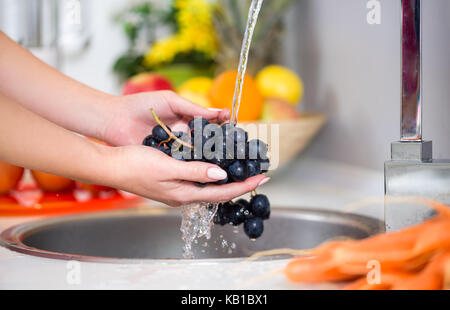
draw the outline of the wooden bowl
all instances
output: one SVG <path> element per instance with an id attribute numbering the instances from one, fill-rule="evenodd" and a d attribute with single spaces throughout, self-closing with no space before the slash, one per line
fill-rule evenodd
<path id="1" fill-rule="evenodd" d="M 260 121 L 248 123 L 242 123 L 241 126 L 247 130 L 249 134 L 249 139 L 259 138 L 269 144 L 269 157 L 271 161 L 271 170 L 277 169 L 289 162 L 302 152 L 314 137 L 315 137 L 326 122 L 326 116 L 315 113 L 303 113 L 299 119 L 274 122 L 266 122 Z"/>

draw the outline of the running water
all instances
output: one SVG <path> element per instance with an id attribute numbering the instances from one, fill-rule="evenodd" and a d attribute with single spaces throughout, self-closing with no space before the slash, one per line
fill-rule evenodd
<path id="1" fill-rule="evenodd" d="M 182 238 L 184 242 L 183 251 L 183 258 L 194 258 L 193 247 L 193 243 L 198 243 L 198 238 L 205 237 L 208 241 L 211 236 L 211 231 L 214 216 L 218 208 L 218 203 L 212 203 L 203 202 L 199 203 L 194 203 L 182 207 L 182 221 L 181 226 Z"/>
<path id="2" fill-rule="evenodd" d="M 182 222 L 181 226 L 182 238 L 184 242 L 183 253 L 183 258 L 194 258 L 193 249 L 193 243 L 198 243 L 197 239 L 204 236 L 208 241 L 211 236 L 211 230 L 213 223 L 213 219 L 218 207 L 218 203 L 207 203 L 204 202 L 187 205 L 182 207 Z M 231 116 L 229 121 L 236 124 L 237 122 L 245 74 L 247 66 L 251 42 L 256 24 L 263 0 L 252 0 L 249 11 L 247 24 L 242 45 L 237 76 Z M 228 250 L 230 254 L 235 247 L 233 243 Z"/>
<path id="3" fill-rule="evenodd" d="M 259 13 L 262 6 L 263 0 L 252 0 L 249 11 L 246 29 L 241 50 L 235 89 L 233 100 L 232 111 L 230 119 L 230 122 L 235 124 L 237 123 L 240 104 L 245 75 L 247 67 L 249 53 L 254 30 L 256 25 Z"/>

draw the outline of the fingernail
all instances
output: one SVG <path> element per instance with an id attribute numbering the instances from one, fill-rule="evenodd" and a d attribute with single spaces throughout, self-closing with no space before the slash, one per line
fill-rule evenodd
<path id="1" fill-rule="evenodd" d="M 207 170 L 207 174 L 208 178 L 216 180 L 222 180 L 226 178 L 227 177 L 227 173 L 223 170 L 218 168 L 210 168 Z"/>
<path id="2" fill-rule="evenodd" d="M 213 111 L 222 111 L 222 109 L 214 108 L 208 108 L 208 110 Z"/>
<path id="3" fill-rule="evenodd" d="M 271 178 L 269 177 L 267 177 L 262 180 L 261 181 L 258 185 L 258 187 L 263 185 L 270 181 Z"/>

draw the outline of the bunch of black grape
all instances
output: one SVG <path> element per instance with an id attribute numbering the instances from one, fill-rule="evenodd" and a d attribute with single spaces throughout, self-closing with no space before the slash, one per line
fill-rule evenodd
<path id="1" fill-rule="evenodd" d="M 235 202 L 228 202 L 220 204 L 217 212 L 214 218 L 214 223 L 222 225 L 229 224 L 236 226 L 244 223 L 244 231 L 249 238 L 256 239 L 262 235 L 264 228 L 263 221 L 270 218 L 270 203 L 268 199 L 265 195 L 259 194 L 252 197 L 250 201 L 244 199 L 240 199 Z"/>
<path id="2" fill-rule="evenodd" d="M 202 118 L 194 118 L 188 124 L 189 132 L 172 132 L 169 127 L 161 124 L 154 127 L 151 134 L 144 139 L 143 144 L 155 148 L 176 159 L 186 161 L 200 161 L 212 163 L 220 167 L 227 172 L 227 177 L 214 183 L 219 185 L 228 183 L 244 181 L 248 178 L 268 171 L 271 162 L 267 157 L 268 149 L 267 144 L 258 139 L 248 140 L 248 133 L 244 130 L 231 123 L 227 123 L 220 125 L 211 123 L 207 120 Z M 229 202 L 220 204 L 214 223 L 223 225 L 227 224 L 238 225 L 244 222 L 244 231 L 251 238 L 257 238 L 263 233 L 263 220 L 268 219 L 270 212 L 270 203 L 265 195 L 256 195 L 248 202 L 241 198 L 237 203 Z M 201 187 L 207 184 L 195 183 Z"/>
<path id="3" fill-rule="evenodd" d="M 154 127 L 151 134 L 144 139 L 143 144 L 147 146 L 153 147 L 179 160 L 190 161 L 200 161 L 209 162 L 218 165 L 227 172 L 227 178 L 216 182 L 216 184 L 222 184 L 243 181 L 250 177 L 267 172 L 270 162 L 267 156 L 268 149 L 267 144 L 258 139 L 248 140 L 248 133 L 244 130 L 230 123 L 226 123 L 221 125 L 209 123 L 208 120 L 201 118 L 195 118 L 189 122 L 189 132 L 172 132 L 169 127 L 165 126 L 170 134 L 160 125 Z"/>

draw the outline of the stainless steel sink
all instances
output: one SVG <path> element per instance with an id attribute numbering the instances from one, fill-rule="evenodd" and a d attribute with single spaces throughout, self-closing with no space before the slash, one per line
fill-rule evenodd
<path id="1" fill-rule="evenodd" d="M 150 208 L 60 217 L 27 223 L 9 228 L 0 235 L 0 244 L 12 250 L 31 255 L 59 259 L 85 261 L 108 262 L 140 261 L 144 259 L 152 259 L 177 260 L 181 259 L 183 242 L 181 238 L 180 226 L 181 218 L 178 210 L 166 208 L 150 209 Z M 327 240 L 342 236 L 358 239 L 364 238 L 382 231 L 384 227 L 383 223 L 374 219 L 357 215 L 317 210 L 275 208 L 272 212 L 271 219 L 265 222 L 265 228 L 263 236 L 255 241 L 249 240 L 242 230 L 242 224 L 238 230 L 230 225 L 222 227 L 217 225 L 213 227 L 211 238 L 205 248 L 203 238 L 195 247 L 195 258 L 200 259 L 233 259 L 247 257 L 258 251 L 281 248 L 305 249 L 314 247 Z"/>

